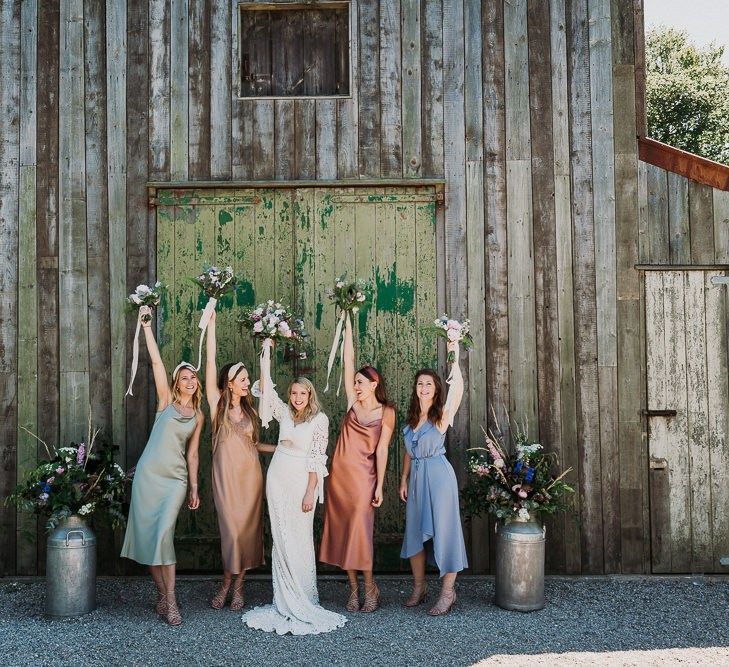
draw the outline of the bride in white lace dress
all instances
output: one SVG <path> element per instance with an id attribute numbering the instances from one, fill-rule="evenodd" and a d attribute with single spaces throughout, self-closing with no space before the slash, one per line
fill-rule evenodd
<path id="1" fill-rule="evenodd" d="M 270 376 L 270 345 L 265 341 L 267 348 L 261 357 L 260 392 L 260 417 L 265 428 L 272 418 L 280 422 L 279 440 L 267 473 L 266 493 L 273 540 L 272 556 L 273 604 L 255 608 L 243 615 L 243 620 L 249 627 L 279 634 L 307 635 L 328 632 L 345 625 L 346 617 L 319 606 L 313 538 L 313 521 L 316 499 L 323 503 L 323 478 L 327 475 L 326 454 L 328 439 L 328 417 L 319 410 L 315 389 L 308 379 L 298 377 L 290 387 L 288 405 L 280 399 Z"/>

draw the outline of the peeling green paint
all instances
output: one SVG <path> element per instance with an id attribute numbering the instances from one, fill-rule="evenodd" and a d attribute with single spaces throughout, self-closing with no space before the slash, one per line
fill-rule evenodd
<path id="1" fill-rule="evenodd" d="M 316 306 L 315 326 L 317 330 L 321 329 L 321 323 L 323 312 L 323 304 L 319 301 Z"/>
<path id="2" fill-rule="evenodd" d="M 224 225 L 233 220 L 233 217 L 228 210 L 222 209 L 219 213 L 218 219 L 220 224 Z"/>
<path id="3" fill-rule="evenodd" d="M 264 196 L 262 200 L 265 208 L 269 210 L 273 208 L 274 203 L 272 199 L 269 199 L 265 197 Z"/>
<path id="4" fill-rule="evenodd" d="M 236 295 L 236 305 L 239 307 L 249 307 L 255 305 L 255 291 L 251 282 L 242 279 L 235 293 Z"/>
<path id="5" fill-rule="evenodd" d="M 394 312 L 403 315 L 413 310 L 414 302 L 415 288 L 413 280 L 398 280 L 396 272 L 396 264 L 393 264 L 391 269 L 386 271 L 386 277 L 382 276 L 379 268 L 376 269 L 375 276 L 375 286 L 377 298 L 377 309 L 384 312 Z"/>

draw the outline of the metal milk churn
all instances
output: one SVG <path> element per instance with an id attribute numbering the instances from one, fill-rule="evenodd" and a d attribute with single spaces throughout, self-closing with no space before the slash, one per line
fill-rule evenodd
<path id="1" fill-rule="evenodd" d="M 47 542 L 46 585 L 46 615 L 59 617 L 83 615 L 96 609 L 96 537 L 80 516 L 73 515 L 61 523 L 49 536 Z"/>
<path id="2" fill-rule="evenodd" d="M 505 609 L 527 612 L 544 608 L 545 529 L 535 521 L 513 521 L 507 524 L 496 524 L 496 532 L 495 601 L 497 605 Z"/>

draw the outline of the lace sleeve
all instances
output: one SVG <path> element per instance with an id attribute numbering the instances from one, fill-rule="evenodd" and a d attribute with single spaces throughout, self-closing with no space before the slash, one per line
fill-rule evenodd
<path id="1" fill-rule="evenodd" d="M 329 420 L 325 414 L 319 413 L 314 419 L 313 424 L 312 441 L 310 446 L 307 464 L 307 471 L 317 473 L 317 492 L 319 503 L 324 503 L 324 490 L 323 486 L 324 478 L 329 475 L 326 467 L 328 439 L 328 432 Z"/>

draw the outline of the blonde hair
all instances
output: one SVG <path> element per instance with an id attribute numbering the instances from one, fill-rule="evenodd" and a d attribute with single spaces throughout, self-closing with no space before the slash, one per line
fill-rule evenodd
<path id="1" fill-rule="evenodd" d="M 309 393 L 309 399 L 307 404 L 301 412 L 300 417 L 305 421 L 309 421 L 315 417 L 321 410 L 320 404 L 318 398 L 314 385 L 308 378 L 302 377 L 296 377 L 291 383 L 288 389 L 289 403 L 288 403 L 291 416 L 295 419 L 297 414 L 290 401 L 291 392 L 294 385 L 298 384 L 306 388 Z"/>
<path id="2" fill-rule="evenodd" d="M 171 389 L 172 397 L 172 402 L 180 402 L 181 397 L 182 395 L 179 388 L 179 381 L 182 371 L 188 370 L 194 375 L 197 380 L 197 387 L 195 392 L 192 397 L 192 406 L 196 414 L 200 409 L 202 401 L 202 386 L 197 371 L 192 366 L 186 365 L 184 367 L 180 368 L 174 376 Z"/>

